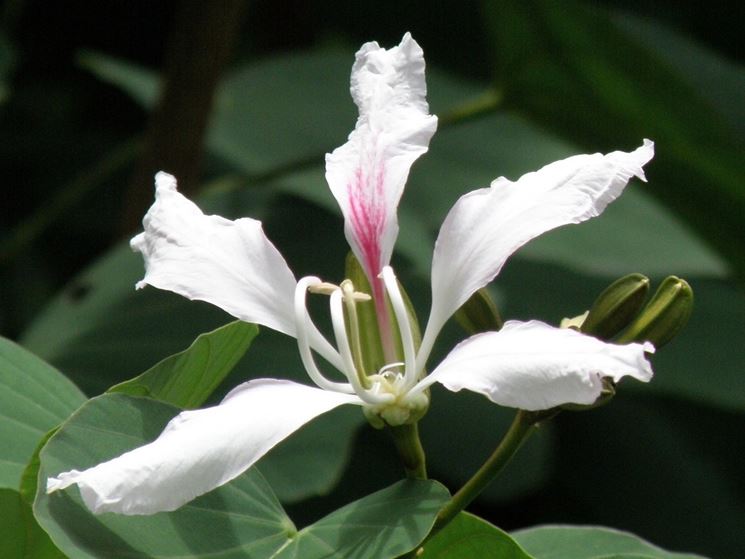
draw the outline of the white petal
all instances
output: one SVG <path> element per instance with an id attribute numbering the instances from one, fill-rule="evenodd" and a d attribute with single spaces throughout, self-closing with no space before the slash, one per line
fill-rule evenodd
<path id="1" fill-rule="evenodd" d="M 342 404 L 361 402 L 354 396 L 326 391 L 286 381 L 271 379 L 259 379 L 242 384 L 229 393 L 220 405 L 199 410 L 182 412 L 171 421 L 160 436 L 153 442 L 86 470 L 65 472 L 47 480 L 48 494 L 77 483 L 85 503 L 94 513 L 113 512 L 131 515 L 142 515 L 174 510 L 198 496 L 226 483 L 246 470 L 275 445 L 312 419 Z"/>
<path id="2" fill-rule="evenodd" d="M 655 351 L 651 343 L 620 345 L 606 343 L 570 329 L 559 329 L 537 321 L 524 322 L 508 321 L 500 332 L 490 332 L 473 336 L 456 346 L 437 368 L 417 386 L 417 391 L 438 381 L 451 391 L 467 389 L 484 395 L 497 404 L 527 410 L 542 410 L 569 403 L 591 404 L 601 395 L 601 377 L 609 377 L 616 381 L 626 375 L 648 383 L 653 373 L 644 353 Z"/>
<path id="3" fill-rule="evenodd" d="M 423 346 L 428 349 L 444 323 L 474 292 L 494 279 L 509 256 L 529 240 L 547 231 L 569 223 L 578 223 L 600 214 L 608 204 L 619 196 L 633 175 L 645 180 L 642 167 L 653 157 L 653 142 L 645 140 L 644 145 L 629 153 L 617 151 L 607 154 L 580 155 L 552 163 L 513 182 L 501 177 L 495 180 L 490 187 L 474 191 L 461 197 L 450 211 L 440 230 L 434 251 L 432 274 L 432 308 Z"/>
<path id="4" fill-rule="evenodd" d="M 247 218 L 231 221 L 218 216 L 207 216 L 192 202 L 178 193 L 174 176 L 161 172 L 156 175 L 156 200 L 143 220 L 145 231 L 130 240 L 134 250 L 142 253 L 145 261 L 146 275 L 136 286 L 140 288 L 148 284 L 158 288 L 173 291 L 188 298 L 206 301 L 219 307 L 239 319 L 264 325 L 289 335 L 296 335 L 292 304 L 296 282 L 283 257 L 264 234 L 260 222 Z"/>
<path id="5" fill-rule="evenodd" d="M 411 166 L 418 157 L 427 151 L 429 141 L 436 128 L 437 118 L 429 114 L 426 100 L 425 65 L 421 48 L 407 32 L 399 46 L 387 50 L 380 48 L 376 42 L 366 43 L 357 53 L 351 76 L 351 93 L 360 113 L 356 126 L 345 144 L 326 156 L 326 179 L 345 217 L 345 235 L 352 249 L 366 271 L 371 283 L 375 283 L 382 267 L 388 264 L 398 231 L 396 210 Z"/>

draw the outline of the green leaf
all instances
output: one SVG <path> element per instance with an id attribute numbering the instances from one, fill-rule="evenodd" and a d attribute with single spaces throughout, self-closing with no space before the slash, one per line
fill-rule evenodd
<path id="1" fill-rule="evenodd" d="M 294 528 L 258 470 L 254 468 L 222 487 L 191 502 L 177 511 L 149 516 L 127 516 L 112 514 L 94 516 L 84 506 L 76 488 L 48 495 L 44 492 L 45 478 L 73 468 L 84 469 L 154 439 L 179 409 L 161 402 L 119 394 L 107 394 L 90 400 L 71 417 L 50 440 L 41 453 L 40 483 L 34 507 L 36 518 L 58 546 L 68 555 L 75 558 L 176 556 L 236 558 L 241 557 L 269 557 L 294 532 Z"/>
<path id="2" fill-rule="evenodd" d="M 258 332 L 258 326 L 239 321 L 234 321 L 211 332 L 200 335 L 188 349 L 165 359 L 137 377 L 111 387 L 108 391 L 153 398 L 183 408 L 197 408 L 210 396 L 245 353 Z"/>
<path id="3" fill-rule="evenodd" d="M 630 559 L 640 557 L 651 559 L 694 559 L 702 557 L 697 555 L 667 552 L 629 533 L 602 527 L 556 526 L 543 526 L 514 532 L 512 536 L 534 559 L 604 559 L 621 558 Z"/>
<path id="4" fill-rule="evenodd" d="M 331 557 L 383 559 L 396 556 L 413 548 L 428 532 L 440 507 L 449 497 L 447 490 L 436 482 L 402 482 L 352 503 L 299 532 L 294 527 L 257 469 L 253 468 L 228 484 L 195 500 L 174 512 L 142 517 L 111 514 L 95 516 L 88 512 L 75 488 L 47 495 L 41 482 L 34 506 L 35 516 L 64 553 L 76 558 L 111 556 L 146 557 L 156 556 L 219 557 L 301 557 L 309 559 Z M 41 452 L 40 480 L 72 468 L 86 468 L 153 439 L 178 410 L 161 402 L 119 394 L 107 394 L 88 401 L 62 426 Z"/>
<path id="5" fill-rule="evenodd" d="M 345 406 L 314 419 L 274 448 L 258 462 L 258 466 L 282 503 L 294 503 L 312 496 L 320 496 L 328 494 L 340 480 L 350 459 L 356 431 L 365 423 L 362 413 L 356 406 Z"/>
<path id="6" fill-rule="evenodd" d="M 449 498 L 447 489 L 433 480 L 405 480 L 351 503 L 302 530 L 279 552 L 273 557 L 277 559 L 290 558 L 317 559 L 385 559 L 396 557 L 413 549 L 430 531 L 437 513 Z"/>
<path id="7" fill-rule="evenodd" d="M 424 545 L 424 551 L 416 557 L 423 559 L 532 559 L 510 535 L 484 520 L 469 513 L 461 512 L 456 518 Z"/>
<path id="8" fill-rule="evenodd" d="M 0 487 L 18 489 L 23 470 L 40 440 L 47 432 L 68 417 L 70 413 L 85 401 L 85 397 L 75 386 L 54 368 L 23 348 L 4 338 L 0 338 Z"/>
<path id="9" fill-rule="evenodd" d="M 506 105 L 522 112 L 567 138 L 594 147 L 613 148 L 638 145 L 642 137 L 652 138 L 657 144 L 655 160 L 649 165 L 650 193 L 683 216 L 714 247 L 727 256 L 732 269 L 742 278 L 745 274 L 745 263 L 741 257 L 745 247 L 745 239 L 731 232 L 739 230 L 745 209 L 745 191 L 740 187 L 745 179 L 741 162 L 741 145 L 727 125 L 672 68 L 656 59 L 649 50 L 617 29 L 607 14 L 578 2 L 553 3 L 546 0 L 515 1 L 505 0 L 496 4 L 490 2 L 484 11 L 486 24 L 489 29 L 496 77 L 504 93 Z"/>
<path id="10" fill-rule="evenodd" d="M 29 505 L 32 505 L 38 489 L 38 473 L 41 466 L 40 457 L 40 452 L 54 433 L 56 433 L 59 427 L 55 427 L 44 435 L 38 444 L 22 473 L 20 485 L 20 491 L 21 495 Z"/>
<path id="11" fill-rule="evenodd" d="M 0 551 L 0 556 L 4 559 L 65 559 L 64 555 L 54 546 L 49 537 L 40 527 L 33 517 L 30 505 L 23 500 L 18 492 L 10 489 L 0 488 Z"/>

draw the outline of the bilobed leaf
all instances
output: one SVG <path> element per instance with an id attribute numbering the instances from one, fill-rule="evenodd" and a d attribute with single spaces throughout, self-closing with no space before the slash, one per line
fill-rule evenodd
<path id="1" fill-rule="evenodd" d="M 86 468 L 154 439 L 178 409 L 161 402 L 119 394 L 107 394 L 90 400 L 63 425 L 41 452 L 40 485 L 34 506 L 36 518 L 63 552 L 74 558 L 175 556 L 237 558 L 299 557 L 311 559 L 332 557 L 382 559 L 399 555 L 413 548 L 430 530 L 437 512 L 449 497 L 447 489 L 433 481 L 404 481 L 348 505 L 298 532 L 257 469 L 253 468 L 229 483 L 195 500 L 174 512 L 142 517 L 111 514 L 94 516 L 85 507 L 75 487 L 49 495 L 45 494 L 43 479 L 72 468 Z"/>
<path id="2" fill-rule="evenodd" d="M 183 408 L 194 408 L 200 406 L 213 392 L 225 378 L 244 354 L 259 331 L 257 326 L 239 321 L 234 321 L 211 332 L 200 335 L 189 348 L 177 354 L 168 357 L 137 377 L 111 387 L 108 392 L 116 392 L 139 396 L 147 396 Z"/>
<path id="3" fill-rule="evenodd" d="M 18 489 L 23 471 L 41 438 L 51 429 L 63 421 L 79 406 L 85 401 L 85 397 L 76 386 L 53 367 L 20 346 L 4 338 L 0 338 L 0 488 Z"/>
<path id="4" fill-rule="evenodd" d="M 510 535 L 484 520 L 469 513 L 461 512 L 455 519 L 423 546 L 424 550 L 418 557 L 425 559 L 533 559 Z"/>
<path id="5" fill-rule="evenodd" d="M 513 532 L 512 537 L 535 559 L 601 559 L 622 558 L 629 559 L 642 557 L 649 559 L 704 559 L 700 555 L 668 552 L 653 545 L 632 534 L 604 527 L 564 526 L 541 526 Z"/>
<path id="6" fill-rule="evenodd" d="M 299 558 L 306 559 L 387 559 L 396 557 L 414 548 L 430 531 L 437 513 L 450 496 L 447 489 L 435 481 L 425 480 L 405 480 L 349 504 L 304 529 L 273 557 L 277 559 Z"/>
<path id="7" fill-rule="evenodd" d="M 326 495 L 334 488 L 341 478 L 351 457 L 354 435 L 366 421 L 358 406 L 343 406 L 333 412 L 319 416 L 276 446 L 258 462 L 258 466 L 279 499 L 283 504 L 299 502 L 309 497 Z"/>
<path id="8" fill-rule="evenodd" d="M 179 409 L 161 402 L 119 394 L 107 394 L 90 400 L 73 415 L 50 440 L 41 453 L 40 483 L 34 507 L 35 516 L 61 550 L 71 557 L 79 558 L 122 557 L 144 558 L 156 556 L 219 557 L 224 558 L 269 557 L 295 529 L 258 470 L 254 468 L 222 487 L 189 503 L 177 511 L 149 516 L 126 516 L 114 514 L 95 516 L 86 509 L 76 487 L 49 495 L 45 493 L 45 478 L 73 468 L 83 469 L 153 440 Z"/>

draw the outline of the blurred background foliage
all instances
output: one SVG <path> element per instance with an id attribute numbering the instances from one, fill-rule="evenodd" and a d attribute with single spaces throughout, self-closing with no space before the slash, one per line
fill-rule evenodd
<path id="1" fill-rule="evenodd" d="M 186 348 L 196 335 L 231 320 L 218 310 L 151 289 L 133 292 L 143 264 L 124 244 L 151 201 L 151 172 L 160 168 L 173 172 L 207 212 L 260 218 L 298 276 L 313 273 L 333 281 L 341 279 L 346 249 L 339 215 L 323 178 L 323 154 L 344 142 L 356 118 L 347 88 L 354 50 L 370 39 L 391 47 L 409 30 L 426 51 L 430 103 L 441 124 L 428 153 L 414 166 L 400 210 L 401 236 L 393 261 L 424 321 L 429 300 L 428 271 L 436 228 L 458 196 L 501 175 L 511 178 L 573 153 L 633 149 L 647 136 L 657 142 L 646 185 L 638 182 L 597 221 L 552 233 L 519 251 L 491 288 L 506 318 L 541 318 L 553 323 L 586 310 L 598 292 L 619 275 L 640 271 L 657 282 L 670 273 L 685 277 L 695 290 L 696 308 L 687 330 L 654 358 L 656 377 L 648 387 L 625 383 L 611 405 L 585 413 L 563 413 L 537 435 L 473 508 L 504 529 L 559 522 L 602 524 L 632 531 L 666 548 L 732 558 L 745 556 L 745 483 L 741 458 L 745 453 L 745 293 L 745 183 L 745 112 L 740 19 L 732 3 L 520 1 L 402 2 L 137 1 L 59 2 L 8 0 L 3 5 L 0 39 L 0 98 L 3 202 L 0 206 L 0 332 L 54 364 L 90 396 L 143 371 L 167 355 Z M 395 481 L 401 475 L 385 435 L 365 428 L 358 413 L 333 413 L 275 450 L 260 466 L 296 520 L 310 522 L 331 509 Z M 436 390 L 422 429 L 432 475 L 455 489 L 484 461 L 511 417 L 478 397 Z M 221 391 L 253 375 L 304 378 L 292 341 L 263 330 Z M 463 334 L 451 324 L 438 349 L 442 353 Z"/>

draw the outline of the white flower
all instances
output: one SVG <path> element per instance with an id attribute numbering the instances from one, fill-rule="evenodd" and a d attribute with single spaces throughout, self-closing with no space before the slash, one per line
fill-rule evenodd
<path id="1" fill-rule="evenodd" d="M 653 143 L 647 140 L 635 151 L 575 156 L 550 164 L 513 182 L 503 178 L 461 197 L 446 217 L 436 241 L 433 260 L 431 310 L 420 348 L 416 350 L 405 304 L 389 262 L 398 230 L 396 210 L 412 163 L 427 149 L 438 119 L 428 114 L 422 50 L 408 33 L 398 46 L 386 51 L 373 42 L 365 44 L 357 54 L 351 77 L 351 91 L 360 116 L 347 142 L 326 157 L 326 178 L 345 218 L 345 236 L 370 281 L 387 365 L 379 371 L 362 371 L 355 347 L 355 307 L 364 297 L 347 280 L 337 287 L 310 276 L 296 281 L 280 253 L 264 235 L 259 221 L 248 218 L 233 221 L 203 214 L 197 206 L 177 192 L 175 178 L 162 172 L 156 176 L 156 201 L 144 219 L 145 232 L 132 239 L 132 247 L 143 254 L 147 273 L 138 286 L 150 285 L 216 305 L 239 319 L 261 324 L 297 338 L 301 359 L 317 388 L 275 379 L 252 380 L 237 387 L 217 406 L 178 414 L 155 441 L 84 471 L 64 472 L 46 482 L 49 493 L 77 483 L 87 506 L 96 513 L 148 514 L 172 510 L 241 474 L 280 441 L 318 415 L 344 404 L 356 404 L 392 426 L 415 420 L 428 406 L 427 388 L 436 381 L 453 391 L 466 389 L 480 393 L 499 405 L 537 411 L 568 403 L 591 404 L 600 396 L 603 376 L 617 380 L 626 375 L 648 382 L 653 372 L 643 353 L 653 351 L 651 344 L 612 345 L 571 330 L 555 328 L 540 322 L 507 322 L 501 331 L 479 334 L 462 342 L 428 375 L 421 378 L 436 337 L 449 317 L 476 291 L 494 279 L 509 256 L 527 241 L 553 228 L 598 216 L 634 176 L 644 179 L 642 166 L 653 157 Z M 328 293 L 336 345 L 328 342 L 310 320 L 305 301 L 308 289 Z M 313 351 L 342 373 L 347 382 L 329 381 L 316 366 Z M 393 318 L 402 339 L 393 340 Z M 388 296 L 394 316 L 390 317 L 384 295 Z M 404 348 L 398 357 L 395 346 Z"/>

